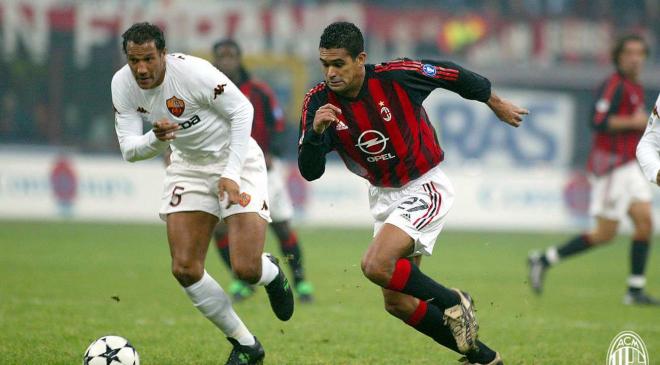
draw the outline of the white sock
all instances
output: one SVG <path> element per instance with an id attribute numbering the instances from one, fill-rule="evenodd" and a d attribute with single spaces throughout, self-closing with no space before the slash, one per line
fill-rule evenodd
<path id="1" fill-rule="evenodd" d="M 554 265 L 560 261 L 560 258 L 556 247 L 552 246 L 547 249 L 547 250 L 545 254 L 546 259 L 550 265 Z"/>
<path id="2" fill-rule="evenodd" d="M 218 327 L 226 336 L 234 338 L 242 345 L 251 345 L 255 343 L 254 337 L 232 308 L 231 301 L 219 284 L 205 271 L 201 280 L 183 289 L 191 300 L 194 305 L 201 313 Z"/>
<path id="3" fill-rule="evenodd" d="M 272 262 L 268 258 L 265 252 L 262 256 L 262 274 L 260 279 L 256 285 L 267 285 L 273 281 L 277 277 L 279 270 L 277 266 Z"/>
<path id="4" fill-rule="evenodd" d="M 628 279 L 628 286 L 631 288 L 640 289 L 640 290 L 644 288 L 646 283 L 646 279 L 644 275 L 630 275 Z"/>

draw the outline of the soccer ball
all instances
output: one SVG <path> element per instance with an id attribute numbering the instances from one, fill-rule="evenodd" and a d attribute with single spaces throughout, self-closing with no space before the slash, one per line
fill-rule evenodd
<path id="1" fill-rule="evenodd" d="M 136 350 L 125 338 L 118 336 L 105 336 L 96 340 L 89 346 L 85 352 L 83 360 L 83 365 L 139 365 L 139 356 Z"/>

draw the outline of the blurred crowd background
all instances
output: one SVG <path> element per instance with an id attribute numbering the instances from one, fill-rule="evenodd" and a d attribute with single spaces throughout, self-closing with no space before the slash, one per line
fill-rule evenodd
<path id="1" fill-rule="evenodd" d="M 376 62 L 403 56 L 434 59 L 451 59 L 486 75 L 500 87 L 565 92 L 575 100 L 572 166 L 582 164 L 589 145 L 587 121 L 593 105 L 593 91 L 611 70 L 610 51 L 612 42 L 619 35 L 632 32 L 645 36 L 652 48 L 644 78 L 650 104 L 660 86 L 660 4 L 657 0 L 496 0 L 336 1 L 228 1 L 138 0 L 134 1 L 0 0 L 0 144 L 19 148 L 50 147 L 86 153 L 118 154 L 110 94 L 110 78 L 125 62 L 120 43 L 120 34 L 134 21 L 149 20 L 165 28 L 169 51 L 189 53 L 208 58 L 212 43 L 221 38 L 234 37 L 241 43 L 252 71 L 273 85 L 287 112 L 288 131 L 296 141 L 300 102 L 305 92 L 321 79 L 317 56 L 318 38 L 324 26 L 333 21 L 343 19 L 355 22 L 364 30 L 369 61 Z M 295 145 L 293 141 L 286 156 L 295 158 Z"/>

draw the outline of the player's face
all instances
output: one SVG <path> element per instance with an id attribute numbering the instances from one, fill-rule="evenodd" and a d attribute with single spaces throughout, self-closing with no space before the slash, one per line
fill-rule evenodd
<path id="1" fill-rule="evenodd" d="M 231 46 L 220 46 L 214 53 L 214 59 L 213 64 L 221 71 L 227 75 L 230 79 L 235 80 L 239 73 L 241 63 L 240 56 L 238 51 L 235 47 Z"/>
<path id="2" fill-rule="evenodd" d="M 129 41 L 126 46 L 126 52 L 129 66 L 135 79 L 141 89 L 151 89 L 159 86 L 162 82 L 165 75 L 165 50 L 159 51 L 155 45 L 155 41 L 146 42 L 143 44 L 139 44 Z"/>
<path id="3" fill-rule="evenodd" d="M 641 73 L 646 59 L 646 52 L 645 45 L 641 42 L 634 40 L 626 42 L 619 57 L 619 67 L 622 73 L 631 78 L 637 79 Z"/>
<path id="4" fill-rule="evenodd" d="M 362 52 L 354 59 L 350 55 L 345 48 L 334 48 L 328 49 L 319 47 L 320 59 L 326 83 L 331 90 L 341 95 L 352 97 L 357 96 L 364 80 L 364 67 L 366 59 L 366 53 Z"/>

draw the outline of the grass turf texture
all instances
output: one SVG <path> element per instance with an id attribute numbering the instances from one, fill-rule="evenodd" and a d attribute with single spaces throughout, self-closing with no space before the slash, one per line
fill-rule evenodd
<path id="1" fill-rule="evenodd" d="M 0 222 L 0 364 L 80 364 L 85 347 L 94 339 L 111 333 L 127 337 L 138 350 L 143 364 L 223 364 L 231 348 L 220 332 L 196 311 L 169 272 L 169 257 L 164 226 L 55 223 Z M 441 234 L 433 257 L 422 260 L 423 271 L 443 283 L 465 289 L 475 297 L 481 326 L 480 338 L 503 355 L 506 364 L 603 364 L 610 341 L 621 330 L 634 330 L 643 337 L 653 362 L 660 360 L 660 308 L 624 307 L 621 302 L 628 270 L 628 237 L 619 237 L 615 243 L 565 263 L 550 271 L 544 296 L 534 297 L 526 284 L 526 253 L 531 249 L 561 242 L 570 236 L 562 234 L 470 233 L 448 231 Z M 299 229 L 309 279 L 315 284 L 315 304 L 298 306 L 291 322 L 279 322 L 271 312 L 263 289 L 248 301 L 235 305 L 236 311 L 265 346 L 267 364 L 452 364 L 458 357 L 384 312 L 379 289 L 362 276 L 358 262 L 370 239 L 370 230 L 326 229 Z M 660 295 L 660 253 L 652 248 L 648 274 L 650 292 Z M 207 260 L 208 271 L 226 288 L 231 278 L 212 249 Z M 279 255 L 279 249 L 270 236 L 267 249 Z"/>

